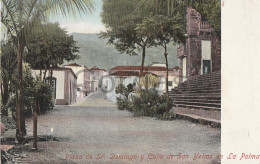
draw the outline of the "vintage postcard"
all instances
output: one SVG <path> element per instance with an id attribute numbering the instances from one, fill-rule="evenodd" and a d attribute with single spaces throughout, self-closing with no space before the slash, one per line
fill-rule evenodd
<path id="1" fill-rule="evenodd" d="M 223 44 L 228 35 L 223 35 L 222 24 L 223 10 L 230 5 L 231 1 L 209 0 L 194 1 L 190 0 L 74 0 L 1 0 L 1 163 L 94 163 L 157 163 L 205 163 L 209 164 L 228 163 L 260 163 L 260 151 L 248 151 L 238 152 L 228 149 L 222 150 L 222 142 L 228 147 L 222 136 L 223 128 L 222 116 L 226 119 L 230 113 L 229 106 L 224 105 L 227 110 L 223 111 L 223 104 L 222 99 L 228 98 L 228 86 L 222 83 L 227 81 L 228 67 L 223 72 L 222 61 Z M 255 138 L 254 131 L 248 129 L 248 136 Z"/>

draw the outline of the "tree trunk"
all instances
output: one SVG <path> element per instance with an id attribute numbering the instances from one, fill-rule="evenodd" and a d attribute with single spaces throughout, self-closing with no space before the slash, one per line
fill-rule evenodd
<path id="1" fill-rule="evenodd" d="M 44 74 L 43 81 L 45 84 L 45 80 L 47 71 L 47 65 L 45 63 L 45 67 Z"/>
<path id="2" fill-rule="evenodd" d="M 142 57 L 141 68 L 139 77 L 142 77 L 143 76 L 144 66 L 145 56 L 146 46 L 143 46 L 142 55 Z"/>
<path id="3" fill-rule="evenodd" d="M 42 69 L 40 67 L 40 81 L 42 81 Z"/>
<path id="4" fill-rule="evenodd" d="M 50 86 L 52 89 L 52 82 L 53 72 L 53 68 L 51 66 L 50 73 Z"/>
<path id="5" fill-rule="evenodd" d="M 1 89 L 2 103 L 4 105 L 6 105 L 8 101 L 9 95 L 9 86 L 8 81 L 5 76 L 2 81 Z"/>
<path id="6" fill-rule="evenodd" d="M 168 61 L 167 56 L 168 56 L 166 43 L 164 47 L 165 49 L 165 53 L 164 53 L 166 64 L 166 70 L 167 68 L 166 73 L 166 89 L 167 103 L 166 113 L 169 113 L 170 101 L 169 97 L 168 84 Z"/>
<path id="7" fill-rule="evenodd" d="M 39 100 L 36 105 L 37 105 L 38 109 L 37 107 L 38 111 L 38 114 L 41 115 L 41 110 Z"/>
<path id="8" fill-rule="evenodd" d="M 17 123 L 16 136 L 19 143 L 23 142 L 23 139 L 26 134 L 25 124 L 24 109 L 23 91 L 23 80 L 22 63 L 23 51 L 24 47 L 20 40 L 18 40 L 18 50 L 17 54 L 18 62 L 18 74 L 17 91 L 17 95 L 16 112 Z"/>
<path id="9" fill-rule="evenodd" d="M 36 150 L 37 150 L 37 111 L 38 110 L 34 109 L 33 116 L 33 149 Z M 36 107 L 35 108 L 39 107 L 38 106 L 38 104 L 36 101 Z"/>

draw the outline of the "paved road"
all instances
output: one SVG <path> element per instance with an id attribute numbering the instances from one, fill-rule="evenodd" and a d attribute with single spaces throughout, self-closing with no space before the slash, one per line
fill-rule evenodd
<path id="1" fill-rule="evenodd" d="M 38 135 L 49 135 L 61 138 L 61 141 L 38 142 L 39 152 L 35 153 L 27 152 L 27 158 L 23 161 L 32 160 L 30 163 L 123 163 L 171 163 L 175 162 L 184 163 L 199 163 L 198 160 L 193 160 L 195 152 L 200 154 L 202 158 L 206 158 L 206 155 L 212 155 L 214 159 L 220 152 L 220 129 L 211 128 L 203 125 L 194 124 L 183 120 L 165 121 L 157 120 L 153 118 L 143 117 L 134 117 L 127 111 L 119 111 L 114 104 L 104 99 L 104 93 L 98 92 L 93 94 L 83 101 L 71 106 L 58 106 L 48 114 L 39 116 L 38 121 Z M 32 136 L 32 120 L 27 121 L 28 134 Z M 182 153 L 184 159 L 177 159 L 181 156 L 167 156 L 170 155 L 176 155 Z M 206 163 L 211 163 L 212 160 L 206 160 Z M 81 159 L 71 159 L 73 158 L 83 158 Z M 143 161 L 140 157 L 144 157 Z M 168 157 L 173 159 L 166 159 Z"/>

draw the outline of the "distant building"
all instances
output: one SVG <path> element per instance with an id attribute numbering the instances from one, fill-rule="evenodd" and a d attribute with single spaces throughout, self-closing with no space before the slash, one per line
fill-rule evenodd
<path id="1" fill-rule="evenodd" d="M 108 89 L 106 94 L 106 98 L 110 101 L 114 102 L 115 104 L 117 101 L 117 97 L 121 96 L 115 92 L 116 87 L 120 85 L 121 84 L 127 87 L 129 84 L 133 84 L 131 85 L 136 86 L 136 84 L 139 80 L 139 72 L 133 71 L 117 71 L 111 74 L 110 75 L 110 79 L 108 81 L 108 85 L 107 89 Z M 144 73 L 145 74 L 148 72 Z"/>
<path id="2" fill-rule="evenodd" d="M 118 66 L 109 70 L 109 74 L 110 78 L 108 81 L 107 91 L 108 89 L 108 91 L 106 95 L 107 99 L 113 102 L 116 102 L 116 97 L 119 96 L 115 93 L 115 89 L 119 84 L 123 84 L 125 86 L 126 86 L 131 83 L 132 84 L 136 84 L 139 80 L 139 76 L 141 67 L 139 66 Z M 161 65 L 162 66 L 145 66 L 144 69 L 144 75 L 148 73 L 149 73 L 160 78 L 161 81 L 158 90 L 161 94 L 162 93 L 166 91 L 166 81 L 165 83 L 166 76 L 166 72 L 167 70 L 165 66 Z M 171 70 L 173 69 L 168 69 L 169 73 L 168 75 L 169 87 L 169 91 L 173 88 L 178 85 L 178 72 Z"/>
<path id="3" fill-rule="evenodd" d="M 166 87 L 165 89 L 166 82 L 165 81 L 167 68 L 164 66 L 145 66 L 144 69 L 144 73 L 147 72 L 152 73 L 160 77 L 161 78 L 161 82 L 160 89 L 161 91 L 165 91 Z M 179 75 L 178 71 L 173 71 L 173 69 L 168 69 L 168 74 L 169 90 L 170 90 L 176 86 L 178 85 L 179 81 Z M 140 73 L 141 67 L 142 66 L 118 66 L 109 70 L 109 73 L 110 75 L 117 71 L 127 71 L 136 72 Z M 138 76 L 139 78 L 139 75 Z"/>
<path id="4" fill-rule="evenodd" d="M 90 71 L 92 76 L 91 85 L 91 91 L 94 92 L 92 91 L 97 91 L 99 88 L 103 86 L 103 87 L 107 85 L 107 82 L 104 80 L 106 75 L 108 75 L 108 73 L 105 69 L 101 69 L 95 66 L 91 68 Z"/>
<path id="5" fill-rule="evenodd" d="M 87 96 L 87 93 L 91 91 L 91 73 L 89 69 L 85 66 L 83 64 L 83 66 L 76 63 L 72 63 L 74 64 L 63 65 L 65 66 L 63 67 L 70 68 L 73 70 L 77 77 L 77 100 L 79 100 Z"/>
<path id="6" fill-rule="evenodd" d="M 77 99 L 77 77 L 76 75 L 71 68 L 55 68 L 57 69 L 53 69 L 52 78 L 52 82 L 53 96 L 55 100 L 55 104 L 58 105 L 67 105 L 75 103 Z M 46 74 L 45 82 L 46 80 L 47 84 L 50 80 L 51 75 L 49 69 Z M 32 70 L 32 75 L 35 77 L 40 75 L 40 70 Z M 42 79 L 43 77 L 44 76 L 42 72 Z"/>
<path id="7" fill-rule="evenodd" d="M 202 21 L 201 14 L 194 9 L 190 8 L 187 8 L 186 17 L 186 34 L 188 35 L 185 46 L 180 46 L 178 49 L 178 55 L 180 67 L 180 72 L 179 70 L 180 78 L 180 83 L 184 81 L 192 76 L 196 75 L 209 74 L 207 73 L 217 72 L 221 70 L 221 43 L 214 30 L 207 21 Z"/>

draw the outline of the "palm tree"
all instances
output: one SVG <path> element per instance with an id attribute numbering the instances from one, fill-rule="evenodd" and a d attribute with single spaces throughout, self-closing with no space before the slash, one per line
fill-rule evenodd
<path id="1" fill-rule="evenodd" d="M 78 13 L 88 13 L 92 11 L 93 7 L 93 0 L 2 0 L 1 22 L 7 30 L 8 36 L 12 39 L 17 51 L 18 71 L 18 80 L 16 92 L 17 99 L 16 108 L 17 130 L 16 135 L 19 142 L 20 142 L 26 134 L 24 113 L 23 94 L 22 64 L 23 59 L 23 55 L 26 45 L 26 41 L 30 33 L 31 29 L 39 24 L 49 18 L 50 14 L 59 15 L 57 14 L 62 14 L 66 16 L 70 14 L 76 15 Z"/>

